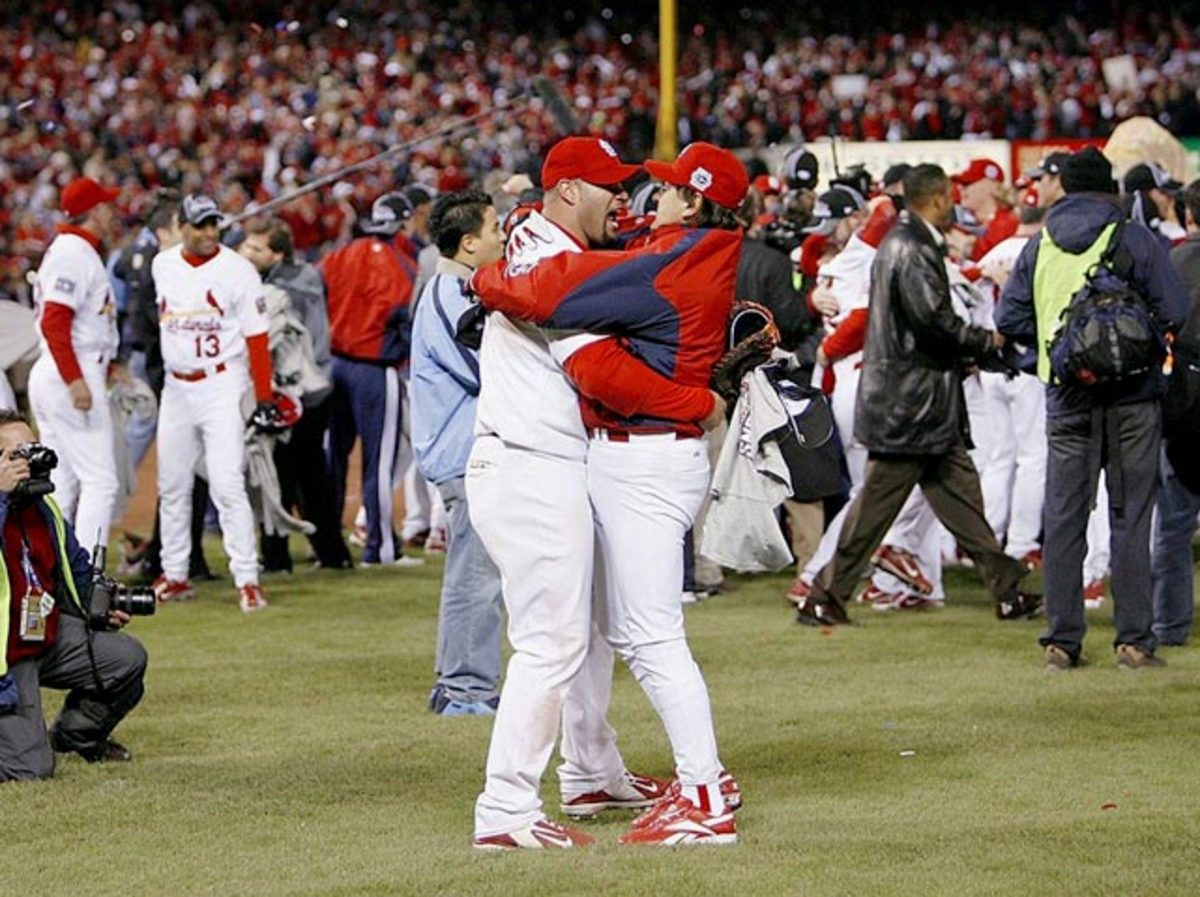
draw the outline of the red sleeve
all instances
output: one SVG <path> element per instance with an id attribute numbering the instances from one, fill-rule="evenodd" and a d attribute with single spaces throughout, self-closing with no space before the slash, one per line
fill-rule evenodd
<path id="1" fill-rule="evenodd" d="M 47 300 L 44 306 L 41 321 L 41 330 L 57 368 L 64 382 L 69 384 L 83 377 L 71 340 L 71 329 L 75 313 L 73 309 L 63 304 Z"/>
<path id="2" fill-rule="evenodd" d="M 508 273 L 507 264 L 502 261 L 476 270 L 470 281 L 470 288 L 489 311 L 498 311 L 515 320 L 543 323 L 549 320 L 564 297 L 576 286 L 590 279 L 604 270 L 630 258 L 626 252 L 590 251 L 585 253 L 564 252 L 541 260 L 534 266 L 514 274 Z"/>
<path id="3" fill-rule="evenodd" d="M 257 402 L 265 402 L 271 400 L 273 393 L 273 372 L 267 333 L 261 333 L 247 337 L 246 341 L 251 372 Z"/>
<path id="4" fill-rule="evenodd" d="M 801 273 L 810 278 L 816 278 L 819 264 L 827 242 L 827 237 L 816 234 L 811 234 L 804 241 L 801 247 L 799 267 Z"/>
<path id="5" fill-rule="evenodd" d="M 573 353 L 564 364 L 566 372 L 581 393 L 624 417 L 643 415 L 667 420 L 690 423 L 704 420 L 713 411 L 714 397 L 707 388 L 686 386 L 672 381 L 656 372 L 625 350 L 616 338 L 608 338 L 587 345 Z"/>
<path id="6" fill-rule="evenodd" d="M 974 245 L 971 255 L 972 261 L 979 261 L 992 248 L 1015 233 L 1019 225 L 1019 220 L 1016 214 L 1008 209 L 1000 209 L 993 218 L 982 237 Z"/>
<path id="7" fill-rule="evenodd" d="M 894 203 L 889 199 L 878 204 L 873 208 L 867 221 L 860 227 L 858 235 L 863 242 L 872 247 L 877 249 L 898 219 L 898 214 Z"/>
<path id="8" fill-rule="evenodd" d="M 868 319 L 868 309 L 853 309 L 822 343 L 821 347 L 827 357 L 831 362 L 848 356 L 864 348 Z"/>

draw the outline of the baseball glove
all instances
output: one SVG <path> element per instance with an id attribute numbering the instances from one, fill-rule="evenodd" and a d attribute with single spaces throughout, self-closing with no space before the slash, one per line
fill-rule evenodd
<path id="1" fill-rule="evenodd" d="M 768 361 L 779 340 L 779 334 L 770 311 L 763 306 L 752 302 L 740 302 L 735 304 L 731 314 L 729 332 L 730 348 L 714 367 L 711 383 L 711 388 L 731 405 L 736 401 L 740 393 L 742 381 L 746 374 Z"/>

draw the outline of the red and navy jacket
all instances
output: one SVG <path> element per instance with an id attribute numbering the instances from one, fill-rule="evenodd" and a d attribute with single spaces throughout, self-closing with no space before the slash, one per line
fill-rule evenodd
<path id="1" fill-rule="evenodd" d="M 417 268 L 416 262 L 397 248 L 391 238 L 370 236 L 357 239 L 326 256 L 318 266 L 326 285 L 332 353 L 340 357 L 377 364 L 394 365 L 406 363 L 409 358 L 411 335 L 410 309 Z"/>
<path id="2" fill-rule="evenodd" d="M 682 386 L 707 388 L 714 366 L 726 349 L 726 328 L 733 301 L 743 234 L 739 231 L 694 229 L 672 226 L 657 230 L 645 246 L 626 252 L 595 251 L 566 253 L 542 260 L 532 269 L 509 275 L 502 263 L 478 270 L 471 285 L 487 309 L 550 328 L 608 334 L 619 337 L 620 346 L 657 373 Z M 582 411 L 585 425 L 634 432 L 674 430 L 686 435 L 701 435 L 699 425 L 677 423 L 689 419 L 684 413 L 639 414 L 631 417 L 601 403 L 589 383 L 605 378 L 610 340 L 575 351 L 564 367 L 583 394 Z"/>

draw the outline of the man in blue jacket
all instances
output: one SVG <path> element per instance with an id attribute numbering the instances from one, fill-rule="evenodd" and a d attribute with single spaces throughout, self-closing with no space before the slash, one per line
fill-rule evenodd
<path id="1" fill-rule="evenodd" d="M 1059 324 L 1059 313 L 1083 284 L 1087 270 L 1102 255 L 1123 214 L 1115 193 L 1111 164 L 1096 148 L 1089 148 L 1072 155 L 1062 166 L 1061 181 L 1067 195 L 1050 209 L 1044 230 L 1025 247 L 1003 292 L 996 313 L 997 329 L 1009 339 L 1037 349 L 1039 377 L 1047 384 L 1047 436 L 1049 449 L 1044 518 L 1045 607 L 1049 630 L 1040 638 L 1047 670 L 1064 670 L 1079 665 L 1085 630 L 1082 563 L 1086 549 L 1086 526 L 1102 464 L 1109 484 L 1115 636 L 1117 665 L 1128 670 L 1165 665 L 1155 654 L 1149 549 L 1151 519 L 1158 479 L 1164 376 L 1159 368 L 1112 384 L 1083 387 L 1058 382 L 1051 374 L 1047 348 Z M 1129 259 L 1128 282 L 1142 297 L 1162 331 L 1175 330 L 1187 314 L 1188 294 L 1158 240 L 1142 225 L 1127 221 L 1121 232 L 1117 258 Z"/>
<path id="2" fill-rule="evenodd" d="M 442 716 L 493 715 L 498 703 L 497 688 L 501 662 L 501 576 L 471 524 L 464 483 L 467 461 L 474 439 L 475 410 L 480 389 L 478 352 L 455 341 L 456 323 L 469 304 L 463 287 L 475 268 L 501 259 L 505 242 L 495 208 L 486 193 L 470 190 L 439 197 L 429 217 L 430 236 L 440 252 L 436 272 L 421 292 L 413 325 L 410 380 L 413 447 L 422 476 L 437 486 L 446 508 L 449 532 L 440 607 L 435 669 L 437 681 L 429 700 L 430 709 Z"/>
<path id="3" fill-rule="evenodd" d="M 129 762 L 131 753 L 108 736 L 141 699 L 147 654 L 137 641 L 116 631 L 130 620 L 123 612 L 111 611 L 108 632 L 89 633 L 87 617 L 92 575 L 88 553 L 79 546 L 70 525 L 50 497 L 29 497 L 23 484 L 30 480 L 29 462 L 13 451 L 36 440 L 27 422 L 16 412 L 0 411 L 0 634 L 4 654 L 0 656 L 0 782 L 44 778 L 53 775 L 56 752 L 76 752 L 90 762 Z M 58 719 L 47 734 L 41 706 L 40 687 L 70 689 Z"/>

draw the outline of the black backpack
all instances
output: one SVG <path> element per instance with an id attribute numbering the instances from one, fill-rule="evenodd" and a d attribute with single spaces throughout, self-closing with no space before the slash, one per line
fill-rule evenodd
<path id="1" fill-rule="evenodd" d="M 788 415 L 788 422 L 768 436 L 778 443 L 791 475 L 794 500 L 803 502 L 816 501 L 844 495 L 848 487 L 848 474 L 845 468 L 844 454 L 828 399 L 823 392 L 807 383 L 807 369 L 789 368 L 785 362 L 778 361 L 761 368 L 779 397 Z"/>
<path id="2" fill-rule="evenodd" d="M 1049 351 L 1051 370 L 1057 382 L 1080 387 L 1092 387 L 1115 383 L 1145 374 L 1161 366 L 1165 356 L 1165 344 L 1145 299 L 1129 282 L 1133 258 L 1121 248 L 1122 222 L 1115 228 L 1101 257 L 1087 273 L 1084 284 L 1073 296 L 1061 316 L 1062 325 L 1051 340 Z"/>

